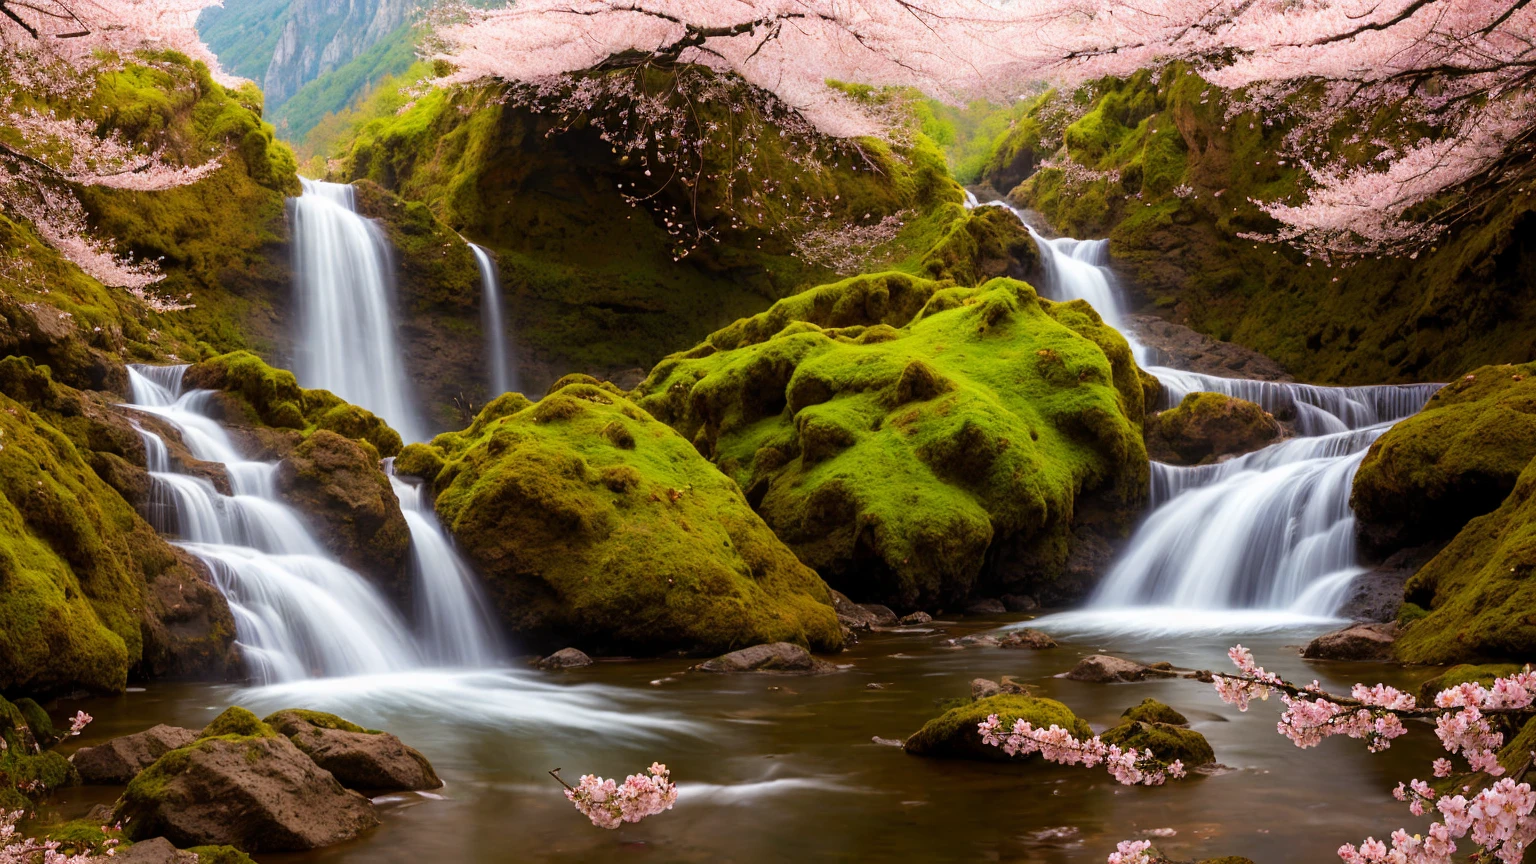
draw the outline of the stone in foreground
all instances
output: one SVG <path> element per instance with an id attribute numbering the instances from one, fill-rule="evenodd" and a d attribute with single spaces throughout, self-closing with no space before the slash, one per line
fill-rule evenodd
<path id="1" fill-rule="evenodd" d="M 1377 623 L 1358 624 L 1318 636 L 1303 649 L 1302 656 L 1309 659 L 1364 661 L 1390 661 L 1399 626 L 1395 622 Z"/>
<path id="2" fill-rule="evenodd" d="M 312 711 L 289 709 L 268 716 L 264 721 L 286 737 L 320 767 L 331 773 L 345 787 L 370 793 L 435 789 L 443 785 L 427 759 L 420 753 L 389 733 L 363 729 L 335 715 Z"/>
<path id="3" fill-rule="evenodd" d="M 112 739 L 98 746 L 81 748 L 70 757 L 85 784 L 100 785 L 124 785 L 167 752 L 190 745 L 197 739 L 198 731 L 161 724 L 141 732 Z"/>
<path id="4" fill-rule="evenodd" d="M 135 843 L 115 853 L 110 860 L 116 864 L 199 864 L 199 856 L 193 852 L 178 849 L 163 837 L 155 837 Z"/>
<path id="5" fill-rule="evenodd" d="M 1105 655 L 1090 655 L 1082 660 L 1071 670 L 1062 676 L 1070 680 L 1094 683 L 1130 682 L 1161 678 L 1177 677 L 1178 673 L 1170 668 L 1162 668 L 1168 664 L 1148 665 L 1122 658 Z"/>
<path id="6" fill-rule="evenodd" d="M 723 655 L 696 666 L 699 671 L 717 673 L 757 672 L 791 674 L 819 674 L 835 671 L 835 665 L 815 658 L 803 647 L 789 643 L 780 642 L 753 646 Z"/>

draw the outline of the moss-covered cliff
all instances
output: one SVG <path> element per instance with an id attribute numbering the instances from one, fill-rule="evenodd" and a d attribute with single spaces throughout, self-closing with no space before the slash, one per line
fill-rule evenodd
<path id="1" fill-rule="evenodd" d="M 1536 358 L 1536 199 L 1531 188 L 1511 187 L 1486 210 L 1454 227 L 1434 248 L 1416 258 L 1394 257 L 1330 267 L 1287 248 L 1241 239 L 1239 232 L 1266 232 L 1273 224 L 1250 199 L 1280 200 L 1296 192 L 1306 176 L 1301 165 L 1278 154 L 1286 129 L 1251 114 L 1228 118 L 1222 92 L 1175 65 L 1158 76 L 1142 72 L 1127 80 L 1105 80 L 1075 97 L 1083 116 L 1068 124 L 1058 102 L 1043 98 L 998 146 L 988 176 L 1019 204 L 1039 210 L 1058 230 L 1078 237 L 1109 236 L 1114 256 L 1152 307 L 1203 332 L 1262 351 L 1306 381 L 1349 384 L 1448 379 L 1474 366 Z M 1097 179 L 1069 178 L 1059 169 L 1036 170 L 1038 163 L 1061 145 L 1075 162 L 1105 175 Z M 1362 134 L 1354 145 L 1339 141 L 1337 156 L 1364 158 L 1371 134 Z M 1373 118 L 1365 117 L 1352 132 L 1372 128 Z"/>

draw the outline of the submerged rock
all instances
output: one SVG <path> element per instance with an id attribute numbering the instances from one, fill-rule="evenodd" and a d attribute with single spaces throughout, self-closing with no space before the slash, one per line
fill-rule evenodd
<path id="1" fill-rule="evenodd" d="M 1091 655 L 1084 658 L 1070 670 L 1061 676 L 1070 680 L 1097 683 L 1130 682 L 1151 679 L 1176 677 L 1179 673 L 1166 663 L 1149 665 L 1123 658 L 1106 655 Z"/>
<path id="2" fill-rule="evenodd" d="M 288 709 L 271 714 L 263 721 L 285 736 L 320 767 L 331 773 L 345 787 L 373 794 L 389 792 L 440 788 L 443 784 L 426 758 L 391 734 L 374 730 L 366 730 L 335 715 L 298 709 Z"/>
<path id="3" fill-rule="evenodd" d="M 1022 718 L 1041 728 L 1057 725 L 1068 730 L 1080 739 L 1092 736 L 1091 728 L 1063 704 L 1054 700 L 1020 695 L 993 695 L 949 710 L 928 722 L 905 741 L 904 748 L 908 754 L 925 757 L 978 759 L 989 761 L 1040 761 L 1038 756 L 1009 756 L 999 747 L 985 745 L 976 727 L 991 714 L 998 715 L 1005 727 L 1011 727 L 1016 719 Z"/>
<path id="4" fill-rule="evenodd" d="M 835 664 L 815 658 L 802 646 L 782 642 L 753 646 L 726 654 L 695 666 L 699 671 L 716 673 L 765 672 L 799 674 L 819 674 L 835 671 Z"/>
<path id="5" fill-rule="evenodd" d="M 536 405 L 513 393 L 489 403 L 467 430 L 439 435 L 430 446 L 445 463 L 434 479 L 437 513 L 486 582 L 489 594 L 504 621 L 528 643 L 553 647 L 574 642 L 589 650 L 654 654 L 666 651 L 714 653 L 745 644 L 791 642 L 830 652 L 842 647 L 843 635 L 824 582 L 769 531 L 737 488 L 675 431 L 654 419 L 610 385 L 600 385 L 583 376 L 569 376 Z"/>
<path id="6" fill-rule="evenodd" d="M 1056 641 L 1045 632 L 1032 628 L 1025 628 L 1009 632 L 999 640 L 1000 647 L 1014 649 L 1044 650 L 1057 647 Z"/>
<path id="7" fill-rule="evenodd" d="M 199 733 L 194 730 L 160 724 L 142 732 L 112 739 L 97 746 L 79 748 L 70 758 L 79 772 L 83 782 L 88 784 L 119 785 L 125 784 L 167 752 L 189 745 L 197 739 Z"/>
<path id="8" fill-rule="evenodd" d="M 576 668 L 592 665 L 593 661 L 588 655 L 578 649 L 568 647 L 555 652 L 539 660 L 536 665 L 541 669 L 550 670 Z"/>
<path id="9" fill-rule="evenodd" d="M 1393 644 L 1397 637 L 1399 628 L 1395 622 L 1357 624 L 1321 635 L 1310 642 L 1302 651 L 1302 656 L 1309 659 L 1365 661 L 1384 661 L 1392 659 Z"/>
<path id="10" fill-rule="evenodd" d="M 1214 462 L 1222 457 L 1239 455 L 1263 448 L 1279 440 L 1284 434 L 1279 422 L 1268 412 L 1257 404 L 1218 393 L 1189 393 L 1175 408 L 1157 413 L 1147 419 L 1145 430 L 1149 458 L 1177 465 L 1193 465 Z"/>

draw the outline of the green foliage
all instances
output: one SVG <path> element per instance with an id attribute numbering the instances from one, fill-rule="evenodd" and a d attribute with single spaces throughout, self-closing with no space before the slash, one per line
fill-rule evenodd
<path id="1" fill-rule="evenodd" d="M 980 181 L 994 153 L 1011 130 L 1013 122 L 1024 116 L 1031 102 L 1021 100 L 1008 106 L 1000 106 L 981 100 L 974 101 L 961 108 L 934 100 L 925 100 L 916 107 L 922 132 L 943 150 L 952 174 L 958 182 L 969 185 Z"/>
<path id="2" fill-rule="evenodd" d="M 199 34 L 231 74 L 258 81 L 264 77 L 293 0 L 244 0 L 240 2 L 205 9 L 200 15 L 197 24 Z"/>
<path id="3" fill-rule="evenodd" d="M 907 753 L 918 756 L 937 758 L 959 758 L 995 761 L 1042 762 L 1039 756 L 1008 755 L 1001 748 L 984 744 L 976 727 L 991 714 L 997 714 L 1005 728 L 1011 728 L 1017 719 L 1024 719 L 1040 729 L 1056 725 L 1069 731 L 1077 738 L 1084 739 L 1092 736 L 1091 728 L 1065 705 L 1055 700 L 1016 695 L 996 695 L 952 708 L 928 722 L 905 741 L 904 748 Z"/>
<path id="4" fill-rule="evenodd" d="M 491 403 L 468 429 L 435 437 L 431 445 L 445 465 L 435 477 L 437 512 L 484 578 L 504 621 L 534 644 L 567 644 L 651 654 L 671 650 L 712 654 L 763 642 L 790 641 L 824 651 L 840 649 L 843 640 L 824 584 L 769 531 L 732 482 L 701 457 L 687 441 L 634 405 L 616 388 L 583 376 L 567 376 L 537 405 L 511 393 Z M 624 429 L 629 446 L 615 442 L 614 426 Z"/>
<path id="5" fill-rule="evenodd" d="M 416 27 L 408 22 L 382 38 L 352 60 L 308 82 L 273 111 L 270 119 L 286 140 L 302 140 L 325 116 L 341 111 L 367 96 L 371 88 L 408 70 L 416 63 Z"/>
<path id="6" fill-rule="evenodd" d="M 970 593 L 992 544 L 1005 540 L 1027 543 L 1042 557 L 1034 577 L 1047 581 L 1063 566 L 1077 496 L 1100 489 L 1131 509 L 1143 498 L 1148 468 L 1140 433 L 1144 391 L 1126 343 L 1083 302 L 1051 304 L 1023 283 L 999 278 L 972 289 L 888 272 L 821 286 L 778 302 L 764 313 L 737 322 L 656 366 L 637 390 L 641 406 L 674 427 L 738 483 L 779 536 L 837 587 L 852 596 L 904 605 L 953 601 Z"/>

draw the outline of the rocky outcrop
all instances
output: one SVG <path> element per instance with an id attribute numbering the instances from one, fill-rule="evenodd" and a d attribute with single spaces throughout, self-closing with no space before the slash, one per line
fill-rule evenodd
<path id="1" fill-rule="evenodd" d="M 1314 639 L 1303 649 L 1302 656 L 1311 659 L 1364 661 L 1386 661 L 1392 658 L 1394 642 L 1398 634 L 1398 626 L 1395 622 L 1358 624 L 1328 633 Z"/>
<path id="2" fill-rule="evenodd" d="M 1125 317 L 1129 330 L 1141 344 L 1154 352 L 1157 365 L 1215 376 L 1270 381 L 1289 381 L 1293 380 L 1281 365 L 1264 354 L 1234 343 L 1222 341 L 1183 325 L 1154 315 L 1133 314 Z"/>
<path id="3" fill-rule="evenodd" d="M 798 645 L 780 642 L 753 646 L 726 654 L 695 666 L 699 671 L 714 673 L 741 673 L 745 672 L 795 674 L 822 674 L 837 670 L 832 663 L 814 658 L 806 649 Z"/>
<path id="4" fill-rule="evenodd" d="M 390 733 L 364 729 L 335 715 L 320 712 L 289 709 L 269 715 L 263 721 L 288 739 L 319 766 L 329 772 L 345 787 L 374 795 L 379 793 L 440 788 L 443 784 L 426 758 Z"/>
<path id="5" fill-rule="evenodd" d="M 1087 723 L 1076 717 L 1068 707 L 1055 700 L 1018 695 L 995 695 L 951 708 L 928 722 L 904 742 L 904 750 L 911 755 L 938 758 L 960 758 L 990 761 L 1041 761 L 1039 756 L 1008 755 L 1000 747 L 990 746 L 983 742 L 976 727 L 990 715 L 997 714 L 1005 728 L 1011 728 L 1017 719 L 1024 719 L 1040 729 L 1056 725 L 1068 730 L 1080 740 L 1093 734 Z"/>
<path id="6" fill-rule="evenodd" d="M 706 655 L 751 643 L 792 642 L 819 650 L 838 650 L 844 639 L 824 583 L 769 531 L 737 488 L 673 430 L 655 420 L 611 386 L 572 375 L 536 405 L 513 393 L 488 404 L 467 430 L 438 436 L 430 446 L 443 466 L 433 479 L 438 515 L 486 582 L 489 594 L 505 623 L 529 645 L 548 647 L 571 645 L 590 651 L 652 654 L 677 650 Z"/>
<path id="7" fill-rule="evenodd" d="M 344 65 L 402 25 L 409 22 L 422 3 L 418 0 L 352 0 L 346 3 L 335 0 L 295 0 L 280 30 L 262 81 L 268 108 L 276 108 L 293 95 L 306 83 Z"/>
<path id="8" fill-rule="evenodd" d="M 638 390 L 640 406 L 679 431 L 739 484 L 764 519 L 798 556 L 855 600 L 910 608 L 963 602 L 978 590 L 1039 594 L 1040 586 L 1065 577 L 1079 505 L 1095 490 L 1114 500 L 1112 509 L 1127 519 L 1144 497 L 1147 468 L 1140 430 L 1145 387 L 1125 341 L 1082 302 L 1051 303 L 1023 283 L 1001 278 L 970 289 L 889 272 L 857 278 L 799 293 L 659 363 Z"/>
<path id="9" fill-rule="evenodd" d="M 1224 457 L 1239 455 L 1263 448 L 1279 440 L 1284 433 L 1278 421 L 1260 406 L 1251 402 L 1217 393 L 1192 393 L 1185 396 L 1177 407 L 1151 415 L 1146 422 L 1145 432 L 1149 458 L 1176 465 L 1208 464 Z"/>
<path id="10" fill-rule="evenodd" d="M 198 737 L 198 731 L 160 724 L 142 732 L 116 738 L 95 746 L 80 748 L 70 757 L 85 784 L 124 785 L 167 752 L 192 744 Z"/>

